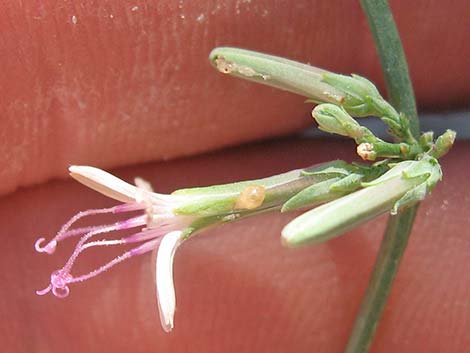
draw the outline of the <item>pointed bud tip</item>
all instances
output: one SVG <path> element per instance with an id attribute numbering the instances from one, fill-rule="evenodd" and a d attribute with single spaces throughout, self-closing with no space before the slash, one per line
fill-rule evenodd
<path id="1" fill-rule="evenodd" d="M 362 135 L 362 130 L 359 124 L 342 108 L 334 104 L 326 103 L 316 106 L 312 112 L 312 115 L 319 125 L 319 128 L 327 132 L 349 137 L 356 138 Z"/>
<path id="2" fill-rule="evenodd" d="M 281 238 L 281 243 L 283 247 L 290 248 L 294 248 L 295 246 L 295 244 L 292 244 L 290 240 L 290 237 L 283 232 L 282 231 Z"/>
<path id="3" fill-rule="evenodd" d="M 303 238 L 303 237 L 297 226 L 296 227 L 294 222 L 298 219 L 298 217 L 286 225 L 283 229 L 281 233 L 281 245 L 287 248 L 296 248 L 303 244 L 304 243 Z"/>
<path id="4" fill-rule="evenodd" d="M 219 47 L 212 50 L 209 55 L 209 60 L 211 64 L 217 68 L 217 64 L 216 61 L 220 58 L 225 56 L 225 52 L 226 53 L 228 48 L 220 47 Z"/>

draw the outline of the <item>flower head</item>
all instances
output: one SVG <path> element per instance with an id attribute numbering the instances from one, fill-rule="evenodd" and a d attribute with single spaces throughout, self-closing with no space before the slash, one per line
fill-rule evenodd
<path id="1" fill-rule="evenodd" d="M 136 178 L 136 186 L 131 185 L 99 169 L 85 166 L 72 166 L 69 170 L 72 177 L 101 193 L 124 203 L 113 207 L 102 209 L 94 209 L 80 212 L 71 218 L 60 230 L 53 239 L 43 246 L 45 238 L 39 238 L 36 242 L 35 247 L 38 252 L 53 253 L 60 242 L 71 237 L 81 236 L 71 256 L 64 266 L 51 274 L 50 284 L 42 290 L 37 291 L 37 295 L 43 295 L 51 291 L 56 297 L 65 298 L 70 293 L 69 284 L 81 282 L 96 276 L 123 261 L 130 258 L 153 250 L 159 247 L 157 262 L 157 292 L 162 324 L 166 331 L 170 331 L 173 326 L 173 317 L 175 309 L 175 297 L 172 276 L 172 267 L 174 252 L 183 239 L 187 229 L 198 217 L 187 215 L 176 215 L 173 210 L 189 198 L 184 196 L 163 195 L 152 192 L 150 184 L 141 179 Z M 79 255 L 86 249 L 93 247 L 119 245 L 125 244 L 139 244 L 98 268 L 88 273 L 80 275 L 72 275 L 72 268 Z M 72 228 L 75 223 L 83 217 L 102 214 L 125 214 L 139 212 L 140 214 L 128 217 L 123 220 L 111 224 L 77 228 Z M 106 233 L 127 229 L 136 229 L 135 233 L 127 236 L 114 239 L 95 240 L 96 236 Z"/>

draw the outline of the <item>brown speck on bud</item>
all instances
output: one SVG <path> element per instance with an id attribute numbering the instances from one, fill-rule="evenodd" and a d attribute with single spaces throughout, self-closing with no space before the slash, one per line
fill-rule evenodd
<path id="1" fill-rule="evenodd" d="M 235 206 L 236 209 L 246 209 L 250 210 L 255 209 L 262 205 L 263 201 L 264 201 L 266 192 L 264 187 L 259 185 L 250 185 L 242 190 L 236 201 Z"/>
<path id="2" fill-rule="evenodd" d="M 373 144 L 369 143 L 362 143 L 358 145 L 357 149 L 357 153 L 363 160 L 367 160 L 372 161 L 376 159 L 376 153 L 374 152 L 374 148 Z"/>
<path id="3" fill-rule="evenodd" d="M 217 69 L 221 72 L 226 74 L 237 73 L 247 77 L 255 77 L 260 76 L 263 80 L 267 80 L 269 77 L 268 75 L 264 75 L 257 72 L 252 68 L 247 66 L 237 64 L 228 60 L 222 56 L 217 56 L 214 61 Z"/>
<path id="4" fill-rule="evenodd" d="M 231 62 L 226 60 L 223 56 L 218 56 L 214 61 L 218 70 L 223 73 L 228 74 L 232 73 L 235 69 L 235 64 Z"/>
<path id="5" fill-rule="evenodd" d="M 408 154 L 409 150 L 409 146 L 408 146 L 405 144 L 400 144 L 400 150 L 402 154 L 402 155 L 406 156 Z"/>
<path id="6" fill-rule="evenodd" d="M 339 94 L 333 93 L 332 93 L 328 91 L 323 91 L 325 92 L 322 92 L 324 96 L 330 98 L 338 103 L 338 104 L 343 105 L 345 102 L 346 97 Z"/>

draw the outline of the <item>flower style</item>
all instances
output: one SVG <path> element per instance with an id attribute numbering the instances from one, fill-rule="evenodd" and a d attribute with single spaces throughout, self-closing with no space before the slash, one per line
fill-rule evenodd
<path id="1" fill-rule="evenodd" d="M 52 273 L 50 283 L 45 289 L 37 291 L 37 295 L 43 295 L 51 291 L 56 297 L 63 298 L 69 294 L 69 284 L 81 282 L 96 276 L 117 264 L 129 258 L 149 252 L 158 247 L 156 277 L 158 303 L 162 325 L 165 331 L 170 331 L 173 327 L 173 320 L 175 309 L 175 295 L 172 274 L 173 257 L 176 249 L 185 237 L 187 229 L 195 220 L 197 216 L 177 215 L 172 211 L 188 197 L 182 196 L 157 194 L 152 192 L 150 184 L 141 179 L 136 178 L 136 186 L 131 185 L 99 169 L 85 166 L 73 166 L 68 169 L 72 177 L 101 193 L 124 203 L 113 207 L 102 209 L 94 209 L 80 212 L 70 219 L 46 245 L 42 245 L 45 239 L 41 238 L 36 241 L 35 247 L 38 252 L 54 253 L 58 243 L 70 237 L 82 236 L 70 258 L 62 268 Z M 93 247 L 127 244 L 141 243 L 141 244 L 117 257 L 104 265 L 86 274 L 77 276 L 72 275 L 71 270 L 80 253 L 86 249 Z M 110 213 L 115 214 L 125 214 L 138 211 L 144 213 L 112 224 L 71 229 L 75 222 L 84 217 L 94 215 Z M 100 234 L 134 228 L 139 230 L 134 234 L 121 238 L 109 240 L 91 240 Z"/>

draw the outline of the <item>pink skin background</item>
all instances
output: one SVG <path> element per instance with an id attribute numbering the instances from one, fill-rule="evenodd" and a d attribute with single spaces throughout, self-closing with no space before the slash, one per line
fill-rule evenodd
<path id="1" fill-rule="evenodd" d="M 129 182 L 136 174 L 152 182 L 159 192 L 170 192 L 177 188 L 259 177 L 336 158 L 355 160 L 353 143 L 293 138 L 241 147 L 168 162 L 160 161 L 296 131 L 311 124 L 310 108 L 301 97 L 221 76 L 208 65 L 207 55 L 214 46 L 233 45 L 281 55 L 340 72 L 362 74 L 382 85 L 380 68 L 368 29 L 358 3 L 351 1 L 163 1 L 129 2 L 0 2 L 0 115 L 2 123 L 0 134 L 0 221 L 2 225 L 2 251 L 0 259 L 0 340 L 3 352 L 312 352 L 342 352 L 371 269 L 387 217 L 382 217 L 325 244 L 293 250 L 284 249 L 279 242 L 280 230 L 295 214 L 265 215 L 210 230 L 186 242 L 178 251 L 174 262 L 178 302 L 174 332 L 166 335 L 159 326 L 154 285 L 154 255 L 133 259 L 96 279 L 71 287 L 71 295 L 63 301 L 50 296 L 38 297 L 33 292 L 47 285 L 50 272 L 63 264 L 72 249 L 73 240 L 63 244 L 52 257 L 34 253 L 33 244 L 38 236 L 52 236 L 70 216 L 82 209 L 111 206 L 115 203 L 72 181 L 44 181 L 65 176 L 69 164 L 86 164 L 106 168 L 122 167 L 114 172 Z M 445 179 L 421 207 L 415 229 L 373 347 L 372 352 L 466 352 L 470 344 L 468 329 L 470 322 L 469 235 L 469 143 L 459 141 L 450 155 L 443 159 Z M 467 31 L 470 8 L 465 1 L 391 1 L 408 55 L 420 109 L 468 107 L 469 83 Z M 84 254 L 77 264 L 77 274 L 89 270 L 120 253 L 119 249 L 106 248 Z"/>

